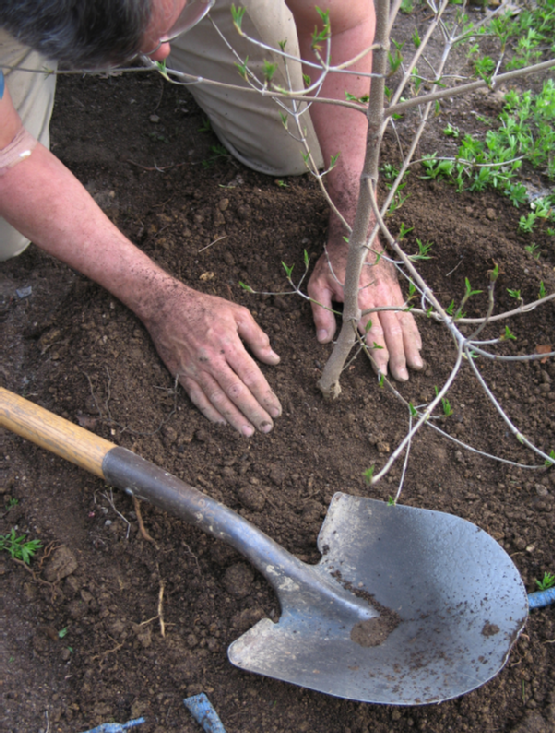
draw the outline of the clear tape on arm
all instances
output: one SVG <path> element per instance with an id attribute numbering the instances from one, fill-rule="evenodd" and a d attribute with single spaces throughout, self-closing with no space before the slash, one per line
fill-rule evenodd
<path id="1" fill-rule="evenodd" d="M 13 167 L 30 156 L 37 144 L 37 140 L 22 126 L 10 144 L 0 150 L 0 177 L 6 174 Z"/>

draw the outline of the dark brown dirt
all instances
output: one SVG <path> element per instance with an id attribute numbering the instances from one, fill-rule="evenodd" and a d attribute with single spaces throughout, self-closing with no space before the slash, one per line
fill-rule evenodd
<path id="1" fill-rule="evenodd" d="M 74 171 L 121 229 L 165 268 L 193 286 L 249 306 L 283 360 L 264 372 L 285 406 L 273 433 L 248 440 L 208 423 L 173 384 L 140 322 L 108 293 L 34 248 L 4 266 L 0 278 L 3 385 L 167 469 L 240 513 L 301 559 L 316 562 L 316 536 L 335 490 L 384 499 L 395 492 L 402 468 L 398 464 L 378 487 L 368 488 L 361 473 L 373 463 L 381 466 L 407 430 L 407 413 L 387 388 L 381 389 L 363 356 L 344 373 L 342 397 L 325 405 L 315 385 L 330 349 L 315 342 L 309 305 L 295 297 L 250 296 L 238 287 L 239 279 L 259 290 L 286 291 L 282 261 L 302 269 L 302 250 L 317 258 L 325 237 L 327 208 L 313 181 L 289 178 L 286 189 L 224 157 L 210 162 L 212 134 L 199 131 L 203 117 L 184 89 L 166 85 L 161 78 L 140 74 L 107 78 L 61 78 L 53 124 L 53 151 Z M 7 432 L 2 433 L 0 532 L 27 533 L 44 544 L 28 569 L 4 555 L 1 559 L 3 731 L 77 733 L 104 722 L 146 717 L 140 733 L 198 731 L 181 699 L 204 690 L 230 733 L 302 731 L 316 733 L 487 731 L 555 731 L 555 621 L 552 608 L 534 611 L 504 670 L 487 685 L 459 699 L 434 706 L 400 708 L 343 701 L 242 672 L 228 664 L 225 647 L 259 619 L 279 613 L 270 586 L 232 550 L 165 513 L 143 504 L 142 516 L 154 543 L 141 539 L 132 500 L 91 475 Z M 530 592 L 545 570 L 555 570 L 553 472 L 523 470 L 464 450 L 427 429 L 414 440 L 401 502 L 456 514 L 481 526 L 511 554 Z M 544 235 L 536 238 L 542 253 L 538 261 L 523 250 L 528 241 L 518 234 L 519 212 L 495 194 L 457 195 L 447 183 L 423 183 L 414 171 L 395 225 L 414 226 L 406 247 L 415 252 L 415 238 L 434 241 L 433 258 L 420 269 L 443 304 L 462 296 L 465 276 L 478 290 L 487 287 L 487 270 L 499 262 L 497 310 L 515 307 L 506 288 L 520 289 L 525 302 L 535 298 L 542 280 L 550 293 L 555 289 L 553 242 Z M 555 363 L 502 363 L 480 361 L 482 373 L 521 431 L 543 450 L 555 449 Z M 510 460 L 533 463 L 533 457 L 509 432 L 465 366 L 449 397 L 455 414 L 441 421 L 445 431 L 479 449 Z M 427 369 L 396 388 L 415 405 L 430 400 L 451 369 L 455 349 L 444 329 L 432 321 L 421 321 Z M 550 304 L 509 323 L 518 340 L 504 346 L 507 353 L 533 352 L 537 345 L 553 344 L 554 307 Z M 491 101 L 479 95 L 469 102 L 484 115 Z M 485 302 L 480 295 L 467 311 L 480 316 Z M 33 295 L 19 299 L 15 290 L 29 286 Z M 158 614 L 161 589 L 165 637 Z M 396 162 L 392 142 L 383 157 Z M 504 328 L 491 326 L 486 335 L 497 336 Z"/>

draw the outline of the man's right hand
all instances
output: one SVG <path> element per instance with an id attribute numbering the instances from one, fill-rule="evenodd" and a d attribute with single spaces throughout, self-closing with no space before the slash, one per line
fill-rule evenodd
<path id="1" fill-rule="evenodd" d="M 221 298 L 200 293 L 174 281 L 172 288 L 159 301 L 162 306 L 143 320 L 152 337 L 158 352 L 173 376 L 177 377 L 193 402 L 210 421 L 224 425 L 228 423 L 246 437 L 250 437 L 256 428 L 266 434 L 273 429 L 273 419 L 281 414 L 281 405 L 256 363 L 246 351 L 244 342 L 259 360 L 273 366 L 281 361 L 270 345 L 269 338 L 254 321 L 248 309 Z"/>

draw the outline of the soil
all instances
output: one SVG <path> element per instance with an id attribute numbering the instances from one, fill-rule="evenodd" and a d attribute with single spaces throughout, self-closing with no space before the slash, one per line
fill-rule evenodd
<path id="1" fill-rule="evenodd" d="M 272 434 L 245 439 L 208 423 L 172 381 L 141 323 L 110 294 L 34 247 L 3 266 L 0 276 L 3 385 L 92 432 L 130 449 L 235 510 L 305 562 L 318 562 L 317 535 L 334 491 L 387 500 L 396 491 L 403 468 L 398 461 L 384 480 L 370 489 L 361 475 L 371 464 L 382 466 L 407 430 L 408 414 L 390 389 L 380 387 L 363 355 L 345 369 L 340 399 L 325 404 L 315 384 L 331 349 L 316 342 L 309 304 L 297 297 L 250 295 L 237 285 L 242 280 L 257 290 L 279 293 L 287 289 L 281 261 L 302 270 L 303 249 L 315 260 L 326 236 L 327 208 L 315 182 L 306 177 L 287 179 L 285 188 L 226 157 L 212 158 L 213 134 L 200 131 L 204 117 L 185 90 L 149 73 L 118 76 L 61 77 L 52 126 L 52 150 L 80 179 L 116 224 L 161 266 L 193 286 L 249 306 L 283 360 L 277 367 L 261 367 L 285 408 Z M 139 507 L 150 542 L 140 533 L 138 512 L 130 497 L 71 464 L 3 430 L 0 530 L 40 539 L 42 547 L 28 568 L 4 554 L 0 559 L 3 604 L 1 658 L 4 732 L 80 732 L 105 722 L 144 717 L 141 733 L 200 730 L 182 703 L 183 698 L 205 691 L 230 733 L 301 731 L 316 733 L 488 731 L 519 733 L 555 731 L 555 621 L 553 607 L 533 611 L 503 670 L 486 685 L 458 699 L 431 706 L 379 706 L 338 699 L 240 671 L 227 662 L 226 647 L 261 618 L 280 615 L 271 587 L 236 551 L 145 502 Z M 555 473 L 495 462 L 425 428 L 414 439 L 400 503 L 456 514 L 486 530 L 512 557 L 530 593 L 545 570 L 555 570 L 554 516 Z M 414 171 L 406 190 L 411 193 L 391 226 L 414 226 L 405 246 L 415 253 L 415 238 L 433 241 L 432 257 L 419 268 L 444 305 L 462 296 L 465 278 L 484 291 L 494 262 L 499 264 L 496 312 L 516 306 L 506 289 L 519 289 L 525 302 L 535 299 L 542 280 L 548 292 L 555 290 L 553 241 L 541 230 L 534 239 L 542 251 L 537 260 L 523 248 L 532 241 L 518 233 L 519 211 L 493 192 L 456 194 L 448 183 L 422 181 Z M 555 362 L 500 362 L 481 359 L 478 368 L 519 429 L 543 451 L 555 448 Z M 465 364 L 449 395 L 454 415 L 439 420 L 446 433 L 506 460 L 532 464 L 535 458 L 510 433 Z M 427 368 L 396 388 L 407 401 L 422 405 L 448 376 L 456 353 L 446 330 L 431 320 L 420 320 Z M 549 303 L 508 323 L 517 340 L 503 343 L 501 352 L 516 356 L 553 343 L 554 307 Z M 473 113 L 493 117 L 501 104 L 497 95 L 476 95 L 447 108 L 447 118 L 470 132 L 486 129 Z M 484 314 L 485 295 L 470 300 L 468 316 Z M 383 160 L 398 163 L 394 136 L 387 139 Z M 404 140 L 415 121 L 409 116 L 397 129 Z M 484 338 L 500 336 L 504 323 L 485 330 Z M 421 148 L 438 148 L 437 129 Z"/>

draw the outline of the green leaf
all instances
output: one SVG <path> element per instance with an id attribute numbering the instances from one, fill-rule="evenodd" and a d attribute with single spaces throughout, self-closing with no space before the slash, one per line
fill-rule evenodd
<path id="1" fill-rule="evenodd" d="M 241 28 L 242 22 L 243 17 L 246 11 L 246 7 L 236 7 L 233 2 L 231 6 L 231 11 L 233 23 L 240 35 L 243 35 Z"/>
<path id="2" fill-rule="evenodd" d="M 535 580 L 535 582 L 541 592 L 549 589 L 555 586 L 555 575 L 546 571 L 542 580 L 541 581 Z"/>
<path id="3" fill-rule="evenodd" d="M 465 277 L 465 298 L 469 298 L 475 295 L 479 294 L 483 292 L 482 290 L 473 290 L 470 283 L 469 279 Z"/>
<path id="4" fill-rule="evenodd" d="M 294 265 L 290 266 L 291 267 L 287 266 L 284 262 L 282 262 L 287 278 L 290 279 L 294 268 Z"/>
<path id="5" fill-rule="evenodd" d="M 450 403 L 448 399 L 446 398 L 441 398 L 441 402 L 444 415 L 444 416 L 448 417 L 452 415 L 453 411 Z"/>
<path id="6" fill-rule="evenodd" d="M 271 63 L 263 59 L 263 74 L 266 84 L 271 82 L 276 71 L 278 67 L 276 63 Z"/>
<path id="7" fill-rule="evenodd" d="M 248 285 L 244 283 L 241 281 L 239 281 L 239 286 L 243 289 L 249 293 L 253 294 L 254 292 L 250 285 Z"/>
<path id="8" fill-rule="evenodd" d="M 371 464 L 373 465 L 367 469 L 362 475 L 364 476 L 365 480 L 368 484 L 370 484 L 374 473 L 375 468 L 375 464 Z"/>
<path id="9" fill-rule="evenodd" d="M 237 68 L 240 76 L 246 81 L 248 80 L 247 66 L 248 66 L 249 57 L 247 56 L 244 62 L 235 62 L 235 65 Z"/>
<path id="10" fill-rule="evenodd" d="M 412 417 L 417 417 L 417 411 L 412 402 L 409 402 L 409 410 Z"/>

